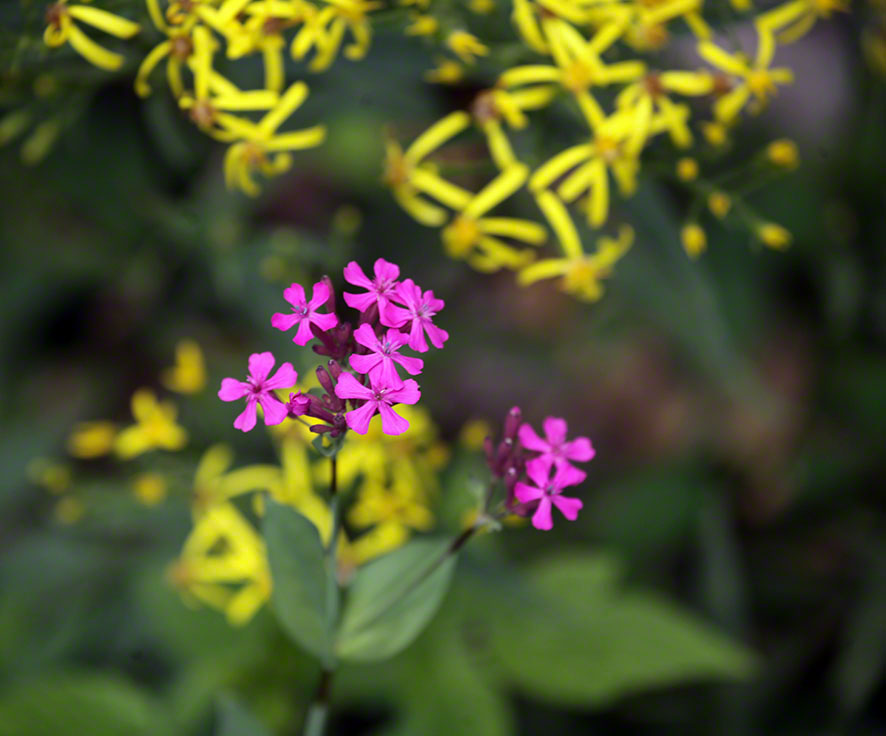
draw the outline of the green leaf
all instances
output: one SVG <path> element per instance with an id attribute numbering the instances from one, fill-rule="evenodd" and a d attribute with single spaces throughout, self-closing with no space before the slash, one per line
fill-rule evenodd
<path id="1" fill-rule="evenodd" d="M 455 556 L 451 555 L 444 559 L 450 540 L 432 539 L 418 539 L 358 570 L 343 613 L 335 652 L 343 659 L 366 661 L 382 659 L 392 656 L 412 642 L 429 622 L 437 610 L 449 586 L 455 566 Z"/>
<path id="2" fill-rule="evenodd" d="M 81 671 L 53 674 L 15 686 L 5 692 L 0 702 L 0 736 L 126 736 L 158 736 L 170 733 L 169 720 L 157 702 L 122 678 Z"/>
<path id="3" fill-rule="evenodd" d="M 332 581 L 327 572 L 323 546 L 316 528 L 312 523 L 292 508 L 269 501 L 263 527 L 273 583 L 272 607 L 283 628 L 293 640 L 326 664 L 332 663 L 334 611 L 329 610 L 328 586 Z"/>
<path id="4" fill-rule="evenodd" d="M 216 736 L 271 736 L 270 731 L 263 726 L 236 698 L 226 693 L 218 696 L 216 703 L 216 715 L 217 725 Z"/>
<path id="5" fill-rule="evenodd" d="M 748 677 L 754 670 L 754 657 L 741 646 L 729 640 L 689 612 L 651 592 L 619 590 L 616 564 L 598 556 L 574 554 L 534 565 L 530 573 L 534 595 L 522 598 L 522 605 L 508 606 L 505 600 L 497 610 L 498 619 L 493 626 L 493 642 L 509 678 L 530 693 L 553 702 L 571 705 L 604 705 L 624 695 L 652 688 L 708 679 L 735 679 Z"/>

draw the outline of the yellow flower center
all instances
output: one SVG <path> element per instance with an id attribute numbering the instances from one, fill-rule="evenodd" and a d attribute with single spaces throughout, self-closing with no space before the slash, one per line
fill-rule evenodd
<path id="1" fill-rule="evenodd" d="M 212 104 L 207 100 L 196 100 L 190 110 L 190 118 L 198 127 L 205 128 L 211 127 L 215 120 L 216 116 L 216 111 Z"/>
<path id="2" fill-rule="evenodd" d="M 193 44 L 190 38 L 186 35 L 177 35 L 172 38 L 170 52 L 171 56 L 180 60 L 184 60 L 188 58 L 193 51 Z"/>
<path id="3" fill-rule="evenodd" d="M 770 94 L 775 94 L 777 89 L 768 72 L 763 69 L 759 69 L 751 71 L 747 78 L 747 83 L 749 88 L 756 97 L 761 100 L 765 100 Z"/>
<path id="4" fill-rule="evenodd" d="M 456 258 L 465 258 L 482 235 L 480 227 L 474 219 L 461 215 L 443 230 L 443 237 L 446 249 L 450 256 Z"/>
<path id="5" fill-rule="evenodd" d="M 60 28 L 63 18 L 68 15 L 68 11 L 63 2 L 57 2 L 47 7 L 45 14 L 45 20 L 48 25 L 56 28 Z"/>
<path id="6" fill-rule="evenodd" d="M 574 93 L 579 93 L 587 90 L 593 84 L 593 73 L 589 65 L 577 60 L 563 71 L 563 86 L 570 91 Z"/>
<path id="7" fill-rule="evenodd" d="M 251 168 L 258 168 L 267 162 L 267 158 L 263 149 L 257 144 L 253 142 L 247 142 L 244 147 L 242 156 L 245 164 Z"/>
<path id="8" fill-rule="evenodd" d="M 608 136 L 602 135 L 598 135 L 595 140 L 594 144 L 597 155 L 601 158 L 608 164 L 612 163 L 619 158 L 620 150 L 619 144 L 617 140 Z"/>
<path id="9" fill-rule="evenodd" d="M 482 125 L 484 123 L 498 119 L 500 116 L 492 91 L 488 90 L 478 94 L 472 103 L 471 110 L 472 115 L 478 124 Z"/>

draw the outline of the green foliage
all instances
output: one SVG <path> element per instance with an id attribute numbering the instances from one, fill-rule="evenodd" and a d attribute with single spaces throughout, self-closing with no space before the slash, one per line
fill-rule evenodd
<path id="1" fill-rule="evenodd" d="M 272 606 L 283 628 L 294 641 L 325 663 L 329 663 L 333 655 L 334 612 L 330 610 L 328 586 L 332 580 L 327 573 L 323 546 L 316 528 L 312 523 L 292 508 L 269 501 L 263 528 L 273 583 Z"/>
<path id="2" fill-rule="evenodd" d="M 754 656 L 678 606 L 653 593 L 640 590 L 622 590 L 618 583 L 620 574 L 616 563 L 605 557 L 581 554 L 557 557 L 531 565 L 529 575 L 531 591 L 522 604 L 512 609 L 502 606 L 493 630 L 494 646 L 508 676 L 523 689 L 545 699 L 561 704 L 602 706 L 618 698 L 648 689 L 707 679 L 745 679 L 755 671 Z"/>
<path id="3" fill-rule="evenodd" d="M 119 676 L 98 674 L 85 670 L 48 674 L 39 679 L 23 683 L 6 691 L 0 701 L 0 736 L 140 736 L 164 736 L 172 733 L 160 704 Z"/>
<path id="4" fill-rule="evenodd" d="M 447 550 L 449 540 L 417 539 L 396 551 L 377 560 L 359 570 L 349 592 L 335 651 L 341 658 L 360 661 L 384 659 L 395 654 L 412 642 L 427 624 L 437 610 L 449 587 L 455 565 L 455 556 L 450 556 L 439 562 Z"/>
<path id="5" fill-rule="evenodd" d="M 217 723 L 216 736 L 270 736 L 270 732 L 235 698 L 229 694 L 224 694 L 217 697 L 216 708 L 216 715 Z"/>

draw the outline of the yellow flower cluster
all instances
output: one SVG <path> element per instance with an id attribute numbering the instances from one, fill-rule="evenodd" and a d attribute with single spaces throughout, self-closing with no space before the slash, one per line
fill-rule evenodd
<path id="1" fill-rule="evenodd" d="M 603 293 L 601 282 L 631 245 L 633 229 L 622 224 L 617 237 L 599 236 L 595 252 L 587 252 L 568 206 L 575 204 L 592 232 L 611 222 L 612 185 L 623 198 L 635 193 L 643 153 L 657 137 L 666 136 L 678 151 L 693 146 L 693 108 L 687 98 L 707 98 L 713 119 L 696 121 L 708 145 L 723 146 L 742 112 L 758 113 L 781 86 L 794 80 L 790 69 L 771 67 L 777 44 L 794 42 L 818 20 L 846 7 L 843 0 L 793 0 L 755 16 L 756 53 L 750 58 L 740 50 L 730 51 L 713 40 L 713 33 L 704 18 L 704 0 L 513 0 L 512 19 L 530 60 L 504 70 L 492 87 L 478 94 L 468 110 L 451 113 L 425 131 L 406 148 L 388 140 L 385 179 L 399 204 L 421 224 L 441 228 L 445 252 L 483 271 L 514 269 L 522 285 L 559 276 L 561 289 L 581 299 L 593 301 Z M 534 166 L 529 155 L 516 156 L 515 135 L 530 128 L 530 114 L 564 100 L 579 122 L 578 141 Z M 444 152 L 430 156 L 472 127 L 484 137 L 495 175 L 476 191 L 441 173 L 451 160 Z M 659 50 L 668 43 L 672 23 L 684 23 L 695 37 L 699 60 L 707 65 L 698 69 L 659 69 L 640 55 Z M 492 214 L 523 189 L 533 198 L 544 223 Z M 784 247 L 790 238 L 757 218 L 749 218 L 758 237 L 770 247 Z M 489 52 L 466 32 L 450 48 L 468 64 L 472 54 Z M 693 221 L 684 231 L 684 245 L 695 256 L 706 247 L 704 231 Z M 776 167 L 791 168 L 797 152 L 782 144 L 768 155 Z M 698 162 L 684 156 L 677 169 L 680 182 L 697 182 Z M 537 260 L 537 248 L 548 243 L 550 229 L 561 255 Z M 424 3 L 423 27 L 431 28 L 432 11 Z M 731 207 L 721 197 L 718 216 L 725 216 Z M 736 10 L 749 10 L 750 2 L 732 2 Z"/>
<path id="2" fill-rule="evenodd" d="M 309 446 L 313 435 L 299 421 L 291 419 L 271 429 L 277 441 L 279 464 L 253 465 L 230 470 L 233 458 L 229 449 L 220 445 L 209 448 L 195 470 L 193 504 L 194 526 L 176 563 L 171 568 L 170 577 L 188 599 L 199 601 L 224 611 L 232 625 L 248 621 L 270 596 L 271 580 L 264 543 L 249 516 L 262 516 L 265 493 L 277 502 L 294 507 L 315 525 L 325 544 L 332 533 L 333 515 L 321 492 L 330 485 L 330 463 Z M 405 544 L 413 530 L 428 530 L 434 522 L 429 506 L 437 488 L 435 471 L 446 458 L 446 449 L 436 440 L 436 432 L 426 412 L 413 407 L 399 407 L 410 423 L 409 431 L 395 438 L 383 434 L 377 417 L 364 437 L 351 434 L 337 457 L 337 479 L 340 492 L 354 488 L 355 499 L 347 512 L 345 532 L 339 537 L 337 558 L 343 578 L 355 567 Z M 237 501 L 248 495 L 252 502 L 245 506 Z"/>

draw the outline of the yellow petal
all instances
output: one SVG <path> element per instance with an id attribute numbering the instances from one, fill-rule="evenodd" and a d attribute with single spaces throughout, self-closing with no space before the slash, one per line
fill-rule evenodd
<path id="1" fill-rule="evenodd" d="M 68 6 L 68 11 L 72 17 L 107 33 L 123 39 L 132 37 L 139 32 L 140 28 L 139 24 L 100 9 L 81 5 Z"/>
<path id="2" fill-rule="evenodd" d="M 417 138 L 407 149 L 404 156 L 409 163 L 416 164 L 432 152 L 470 126 L 471 118 L 467 112 L 458 111 L 450 114 L 433 125 Z"/>
<path id="3" fill-rule="evenodd" d="M 125 58 L 119 54 L 110 51 L 97 44 L 81 31 L 76 25 L 72 23 L 69 30 L 69 42 L 74 49 L 95 66 L 110 71 L 115 71 L 121 67 Z"/>
<path id="4" fill-rule="evenodd" d="M 528 175 L 528 167 L 523 164 L 515 163 L 503 171 L 473 197 L 471 201 L 464 209 L 464 215 L 473 218 L 478 218 L 495 207 L 507 198 L 523 185 Z"/>

